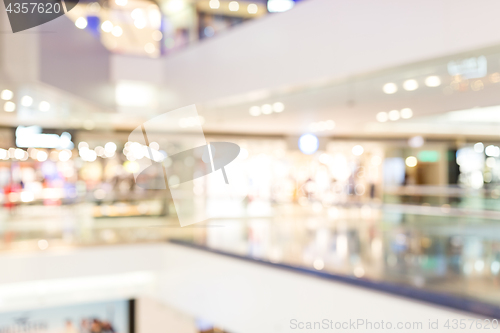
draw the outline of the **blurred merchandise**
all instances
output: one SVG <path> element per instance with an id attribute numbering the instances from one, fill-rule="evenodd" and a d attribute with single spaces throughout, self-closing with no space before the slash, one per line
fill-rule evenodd
<path id="1" fill-rule="evenodd" d="M 0 330 L 7 332 L 36 332 L 59 333 L 131 333 L 134 331 L 129 327 L 130 319 L 130 307 L 133 303 L 127 300 L 122 300 L 88 304 L 68 305 L 63 307 L 36 309 L 5 313 L 0 313 Z"/>

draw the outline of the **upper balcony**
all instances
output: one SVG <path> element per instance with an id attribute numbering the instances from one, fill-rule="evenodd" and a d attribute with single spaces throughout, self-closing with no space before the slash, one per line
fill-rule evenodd
<path id="1" fill-rule="evenodd" d="M 398 126 L 393 132 L 395 136 L 426 130 L 431 134 L 442 135 L 461 133 L 460 126 L 444 130 L 439 126 L 430 132 L 428 125 L 436 120 L 433 116 L 447 112 L 500 105 L 496 92 L 499 35 L 495 33 L 495 12 L 500 9 L 500 4 L 492 0 L 441 2 L 427 1 L 415 3 L 392 1 L 381 2 L 328 0 L 302 1 L 286 12 L 266 16 L 264 3 L 256 2 L 257 12 L 251 15 L 249 4 L 240 2 L 236 11 L 229 10 L 231 2 L 216 1 L 190 3 L 179 0 L 156 4 L 118 0 L 118 4 L 82 4 L 69 14 L 25 33 L 1 35 L 3 72 L 8 79 L 4 87 L 20 91 L 31 91 L 42 99 L 53 99 L 54 113 L 43 115 L 54 126 L 82 127 L 87 118 L 105 128 L 131 128 L 144 117 L 196 103 L 206 121 L 204 128 L 208 132 L 292 135 L 310 131 L 316 122 L 331 120 L 335 122 L 335 135 L 377 136 L 388 132 L 388 126 Z M 155 23 L 160 9 L 166 14 L 190 12 L 197 13 L 196 29 L 189 31 L 189 45 L 175 41 L 176 30 L 162 22 L 176 20 L 172 17 Z M 260 17 L 230 29 L 209 30 L 200 17 L 230 17 L 241 14 Z M 448 65 L 453 62 L 459 67 L 471 58 L 477 65 L 484 57 L 487 63 L 484 75 L 469 78 L 449 70 Z M 267 117 L 265 123 L 249 114 L 250 107 L 276 103 L 285 104 L 286 122 L 277 114 Z M 414 120 L 421 123 L 377 122 L 377 113 L 410 108 Z M 480 126 L 470 131 L 469 135 L 493 135 L 494 129 Z M 382 87 L 387 83 L 394 83 L 400 88 L 396 94 L 385 94 Z M 440 87 L 428 87 L 423 83 L 428 76 L 438 76 Z M 420 90 L 405 90 L 402 86 L 406 80 L 416 80 Z M 5 123 L 16 125 L 27 121 L 22 117 L 2 117 Z M 133 105 L 122 100 L 123 94 L 134 97 Z M 71 121 L 59 110 L 71 108 Z M 2 30 L 8 30 L 7 18 L 2 16 Z M 71 93 L 73 97 L 61 96 L 63 91 Z M 30 112 L 30 119 L 36 118 L 36 112 Z M 326 131 L 320 135 L 332 135 L 333 131 Z M 184 18 L 178 22 L 194 22 Z"/>

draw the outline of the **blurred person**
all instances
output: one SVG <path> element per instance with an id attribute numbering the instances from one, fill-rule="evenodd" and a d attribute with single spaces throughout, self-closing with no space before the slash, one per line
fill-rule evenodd
<path id="1" fill-rule="evenodd" d="M 91 332 L 89 320 L 87 319 L 82 319 L 81 323 L 80 332 L 81 333 L 89 333 Z"/>
<path id="2" fill-rule="evenodd" d="M 102 322 L 96 318 L 94 318 L 91 325 L 90 330 L 91 333 L 101 333 L 103 332 L 102 327 Z"/>
<path id="3" fill-rule="evenodd" d="M 65 326 L 64 333 L 79 333 L 75 326 L 74 327 L 72 320 L 67 318 Z"/>
<path id="4" fill-rule="evenodd" d="M 14 193 L 20 193 L 22 188 L 18 183 L 11 182 L 6 186 L 4 188 L 4 192 L 5 198 L 4 205 L 8 210 L 10 214 L 14 214 L 14 209 L 17 205 L 17 204 L 12 198 L 11 194 Z"/>
<path id="5" fill-rule="evenodd" d="M 103 321 L 102 324 L 102 333 L 115 333 L 115 329 L 113 327 L 110 322 L 106 321 Z"/>

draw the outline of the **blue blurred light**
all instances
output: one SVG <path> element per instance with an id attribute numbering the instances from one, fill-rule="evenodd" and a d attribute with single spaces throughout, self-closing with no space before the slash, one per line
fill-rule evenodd
<path id="1" fill-rule="evenodd" d="M 315 135 L 311 134 L 303 134 L 299 139 L 298 145 L 301 152 L 305 154 L 312 154 L 318 150 L 319 145 L 319 141 L 318 139 Z"/>
<path id="2" fill-rule="evenodd" d="M 215 32 L 214 28 L 210 26 L 206 26 L 204 30 L 204 34 L 206 37 L 210 37 L 214 36 Z"/>
<path id="3" fill-rule="evenodd" d="M 91 32 L 94 36 L 99 37 L 100 33 L 100 18 L 97 16 L 87 16 L 87 26 L 86 28 L 91 31 Z"/>

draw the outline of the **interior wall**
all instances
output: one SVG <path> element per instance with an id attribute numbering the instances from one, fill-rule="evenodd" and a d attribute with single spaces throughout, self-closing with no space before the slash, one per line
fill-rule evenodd
<path id="1" fill-rule="evenodd" d="M 198 333 L 196 326 L 195 320 L 191 317 L 179 312 L 156 300 L 149 298 L 140 298 L 135 301 L 136 327 L 135 333 L 164 333 L 168 332 L 183 333 Z"/>

